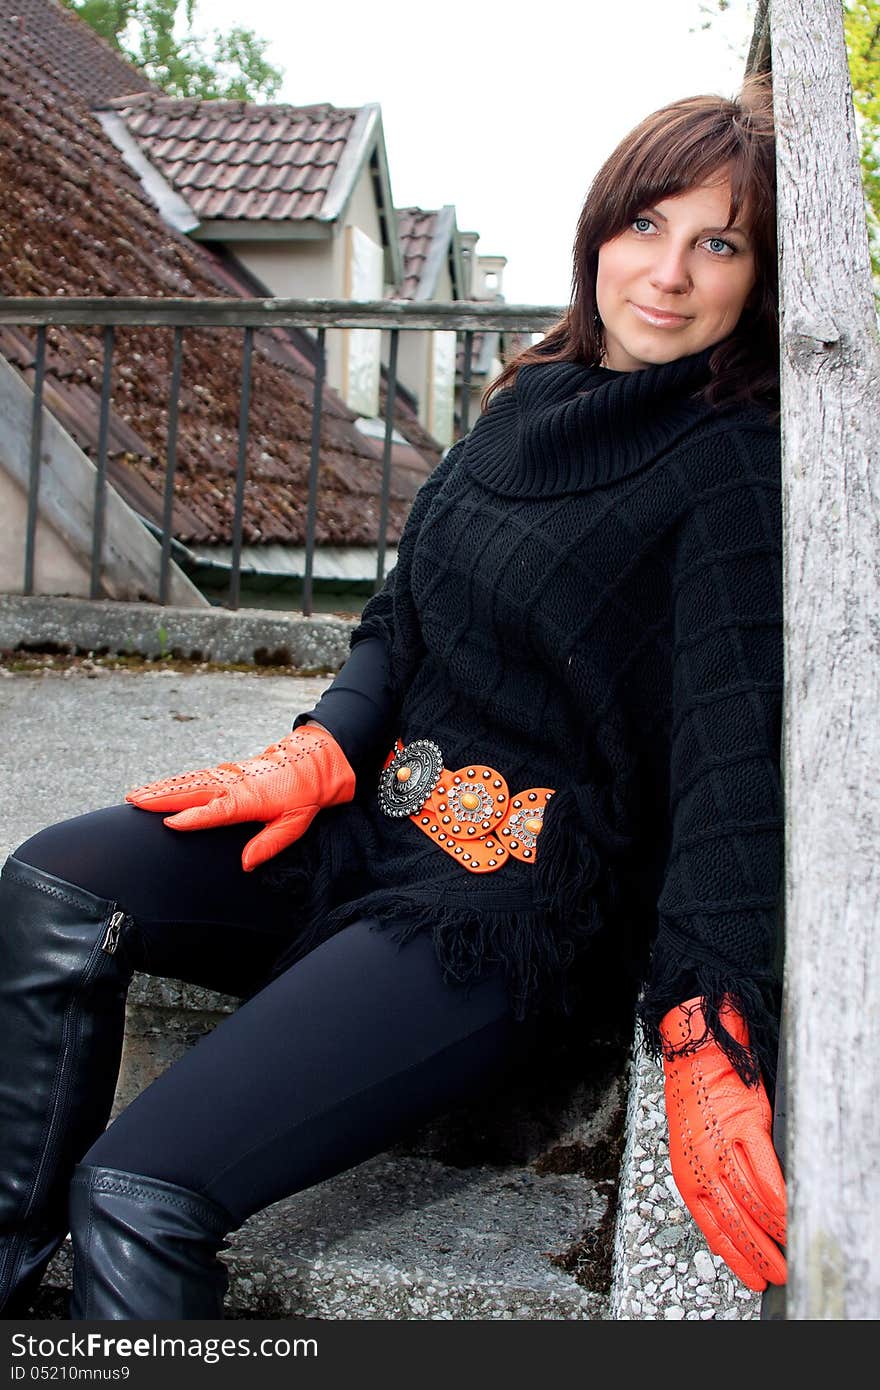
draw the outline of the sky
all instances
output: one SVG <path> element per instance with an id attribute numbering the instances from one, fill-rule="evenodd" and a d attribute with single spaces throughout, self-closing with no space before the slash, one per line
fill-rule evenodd
<path id="1" fill-rule="evenodd" d="M 244 25 L 271 42 L 266 56 L 286 74 L 277 99 L 299 105 L 327 102 L 340 107 L 380 103 L 394 203 L 432 208 L 455 204 L 459 229 L 480 232 L 477 252 L 508 257 L 501 288 L 508 304 L 564 305 L 570 294 L 571 251 L 578 214 L 591 179 L 619 141 L 641 118 L 672 100 L 706 91 L 732 97 L 741 82 L 752 24 L 749 0 L 736 0 L 704 30 L 705 11 L 718 8 L 705 0 L 514 0 L 489 7 L 484 0 L 443 0 L 429 7 L 406 0 L 328 0 L 302 5 L 266 0 L 200 0 L 193 31 L 203 33 Z"/>

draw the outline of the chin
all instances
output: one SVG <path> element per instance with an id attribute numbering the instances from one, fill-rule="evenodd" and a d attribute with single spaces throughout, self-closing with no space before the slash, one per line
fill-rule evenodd
<path id="1" fill-rule="evenodd" d="M 639 366 L 663 365 L 698 351 L 699 347 L 680 342 L 670 342 L 663 344 L 648 346 L 643 348 L 635 347 L 625 349 L 630 361 Z"/>
<path id="2" fill-rule="evenodd" d="M 695 334 L 691 331 L 677 332 L 666 329 L 648 330 L 644 333 L 615 333 L 612 326 L 610 337 L 617 354 L 624 353 L 631 363 L 641 365 L 661 365 L 698 352 L 709 345 L 709 337 Z"/>
<path id="3" fill-rule="evenodd" d="M 672 341 L 646 349 L 642 352 L 636 352 L 631 355 L 653 365 L 665 363 L 690 354 L 698 350 L 697 348 L 681 341 L 677 342 Z"/>

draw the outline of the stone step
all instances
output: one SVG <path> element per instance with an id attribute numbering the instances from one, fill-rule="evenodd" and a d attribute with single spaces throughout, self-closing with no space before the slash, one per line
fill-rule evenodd
<path id="1" fill-rule="evenodd" d="M 223 1256 L 231 1275 L 225 1315 L 232 1318 L 750 1320 L 760 1318 L 761 1298 L 743 1287 L 719 1258 L 711 1255 L 675 1188 L 669 1167 L 662 1070 L 638 1045 L 623 1047 L 620 1038 L 579 1036 L 580 1021 L 562 1027 L 529 1069 L 486 1101 L 459 1107 L 418 1130 L 405 1143 L 257 1213 L 232 1235 Z M 113 1114 L 237 1005 L 236 999 L 172 980 L 137 976 L 130 988 L 124 1057 Z M 70 1241 L 55 1256 L 35 1305 L 35 1316 L 62 1316 L 70 1279 Z"/>
<path id="2" fill-rule="evenodd" d="M 256 1214 L 231 1236 L 222 1257 L 231 1272 L 225 1312 L 228 1317 L 334 1319 L 601 1319 L 607 1316 L 608 1292 L 586 1288 L 553 1259 L 563 1260 L 588 1230 L 601 1227 L 608 1200 L 576 1174 L 540 1177 L 529 1169 L 472 1168 L 458 1171 L 428 1160 L 398 1156 L 388 1152 Z M 51 1287 L 69 1289 L 71 1258 L 69 1239 L 55 1257 L 45 1282 Z"/>
<path id="3" fill-rule="evenodd" d="M 573 1042 L 573 1031 L 585 1025 L 575 1019 L 560 1025 L 525 1069 L 488 1098 L 458 1107 L 424 1126 L 387 1151 L 257 1213 L 232 1235 L 222 1257 L 231 1271 L 225 1312 L 231 1317 L 340 1319 L 602 1319 L 608 1317 L 617 1179 L 623 1141 L 627 1048 L 618 1038 Z M 200 1036 L 236 1007 L 236 1000 L 171 980 L 137 976 L 130 991 L 123 1067 L 114 1114 Z M 40 1299 L 44 1307 L 70 1286 L 71 1248 L 67 1240 L 51 1264 Z"/>

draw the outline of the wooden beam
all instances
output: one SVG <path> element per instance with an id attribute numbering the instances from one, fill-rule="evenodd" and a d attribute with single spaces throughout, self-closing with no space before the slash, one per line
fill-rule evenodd
<path id="1" fill-rule="evenodd" d="M 786 1318 L 794 1321 L 880 1318 L 880 716 L 880 348 L 872 291 L 864 199 L 840 0 L 771 0 L 770 19 L 778 157 L 778 216 L 780 237 L 784 560 L 786 658 L 783 757 L 786 809 L 786 949 L 784 1023 L 788 1040 L 789 1277 Z"/>
<path id="2" fill-rule="evenodd" d="M 466 301 L 403 301 L 353 302 L 349 300 L 295 299 L 190 299 L 131 297 L 81 298 L 43 297 L 0 298 L 0 324 L 36 325 L 121 325 L 191 327 L 297 327 L 523 331 L 541 332 L 561 317 L 564 311 L 560 306 L 528 306 Z"/>

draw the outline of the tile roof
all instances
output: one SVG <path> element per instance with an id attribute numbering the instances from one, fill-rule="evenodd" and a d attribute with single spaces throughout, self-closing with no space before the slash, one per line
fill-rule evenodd
<path id="1" fill-rule="evenodd" d="M 255 291 L 238 263 L 188 239 L 164 222 L 90 110 L 95 91 L 88 52 L 107 75 L 108 89 L 118 91 L 131 70 L 81 21 L 49 0 L 0 0 L 0 187 L 0 295 L 251 297 Z M 255 334 L 244 541 L 303 545 L 314 373 L 308 336 L 274 328 Z M 185 331 L 173 532 L 183 542 L 227 544 L 231 541 L 240 385 L 241 329 Z M 118 491 L 147 519 L 160 522 L 172 333 L 159 327 L 118 330 L 113 371 L 109 474 Z M 317 525 L 318 542 L 372 546 L 377 539 L 382 444 L 357 430 L 353 414 L 332 390 L 324 392 Z M 96 457 L 102 361 L 100 330 L 47 330 L 46 403 L 90 456 Z M 399 393 L 394 425 L 412 443 L 393 449 L 389 541 L 396 541 L 416 489 L 441 452 Z M 1 329 L 0 350 L 30 382 L 33 378 L 34 330 Z M 68 65 L 58 62 L 56 37 L 71 34 Z"/>
<path id="2" fill-rule="evenodd" d="M 417 297 L 422 274 L 432 246 L 439 215 L 438 211 L 425 210 L 417 207 L 397 208 L 398 232 L 403 261 L 403 280 L 393 293 L 394 297 L 412 300 Z"/>
<path id="3" fill-rule="evenodd" d="M 258 219 L 284 221 L 317 217 L 355 124 L 359 109 L 337 108 L 327 104 L 301 108 L 284 104 L 256 104 L 243 101 L 179 99 L 148 92 L 133 98 L 107 101 L 100 105 L 117 113 L 152 164 L 179 193 L 200 219 Z"/>
<path id="4" fill-rule="evenodd" d="M 454 209 L 447 209 L 453 216 L 444 220 L 440 210 L 428 210 L 417 207 L 396 208 L 404 274 L 401 283 L 390 292 L 388 297 L 414 300 L 422 297 L 425 286 L 422 279 L 427 271 L 436 271 L 438 262 L 437 238 L 450 235 L 454 230 Z M 473 388 L 486 389 L 494 357 L 499 357 L 504 364 L 532 342 L 531 335 L 524 333 L 474 330 L 472 340 L 470 375 Z M 456 384 L 462 383 L 464 369 L 465 335 L 459 335 L 456 345 Z M 445 245 L 441 252 L 448 253 Z"/>
<path id="5" fill-rule="evenodd" d="M 23 57 L 31 56 L 51 76 L 58 88 L 74 91 L 86 104 L 156 90 L 150 80 L 132 65 L 108 42 L 102 39 L 74 13 L 54 0 L 0 0 L 0 36 L 3 50 L 14 40 L 15 51 Z"/>

